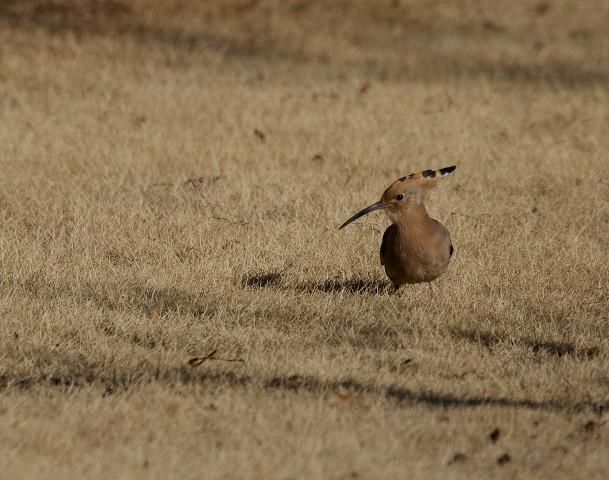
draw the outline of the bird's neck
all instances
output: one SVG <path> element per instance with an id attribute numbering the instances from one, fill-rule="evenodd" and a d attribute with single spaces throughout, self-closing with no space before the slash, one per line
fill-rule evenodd
<path id="1" fill-rule="evenodd" d="M 391 218 L 399 228 L 412 229 L 413 227 L 422 226 L 429 220 L 424 204 L 422 203 L 413 208 L 406 208 L 396 213 L 395 218 Z"/>

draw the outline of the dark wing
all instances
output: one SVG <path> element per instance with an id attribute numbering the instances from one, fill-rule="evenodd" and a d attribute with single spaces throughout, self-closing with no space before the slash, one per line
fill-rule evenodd
<path id="1" fill-rule="evenodd" d="M 388 227 L 384 233 L 380 250 L 380 259 L 381 265 L 385 265 L 385 261 L 387 250 L 387 245 L 390 232 L 395 227 L 394 223 Z"/>

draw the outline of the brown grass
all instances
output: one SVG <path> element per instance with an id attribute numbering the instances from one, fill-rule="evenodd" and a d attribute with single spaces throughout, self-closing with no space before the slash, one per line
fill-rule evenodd
<path id="1" fill-rule="evenodd" d="M 479 1 L 328 1 L 126 2 L 116 0 L 1 2 L 0 12 L 0 469 L 9 478 L 606 478 L 609 474 L 609 180 L 609 43 L 607 2 L 511 2 L 504 5 Z M 431 296 L 426 285 L 408 287 L 392 296 L 377 255 L 387 218 L 372 214 L 339 233 L 338 226 L 354 212 L 378 199 L 386 185 L 404 174 L 454 164 L 459 168 L 428 200 L 428 211 L 451 229 L 455 259 Z"/>

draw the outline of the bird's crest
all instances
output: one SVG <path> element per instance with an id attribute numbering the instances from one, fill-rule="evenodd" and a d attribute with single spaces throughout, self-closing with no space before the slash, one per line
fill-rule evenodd
<path id="1" fill-rule="evenodd" d="M 405 182 L 409 184 L 417 184 L 423 189 L 433 188 L 439 180 L 453 172 L 457 167 L 453 165 L 454 166 L 447 167 L 437 170 L 425 170 L 421 172 L 408 175 L 401 178 L 394 182 L 394 185 L 401 182 Z"/>
<path id="2" fill-rule="evenodd" d="M 446 176 L 455 170 L 457 166 L 451 166 L 436 170 L 425 170 L 421 172 L 408 175 L 400 178 L 391 184 L 385 191 L 382 196 L 382 201 L 387 204 L 392 202 L 396 199 L 404 198 L 407 204 L 412 208 L 422 203 L 425 197 L 426 191 L 434 187 L 440 179 Z"/>

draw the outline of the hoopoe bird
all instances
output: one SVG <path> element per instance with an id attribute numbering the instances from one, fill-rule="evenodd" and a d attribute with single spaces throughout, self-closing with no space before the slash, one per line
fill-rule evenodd
<path id="1" fill-rule="evenodd" d="M 339 229 L 343 228 L 357 219 L 375 210 L 385 209 L 392 222 L 383 235 L 380 253 L 381 264 L 385 266 L 385 271 L 396 290 L 403 284 L 430 282 L 441 275 L 446 271 L 454 250 L 451 241 L 450 235 L 446 227 L 438 221 L 428 216 L 424 203 L 426 192 L 437 184 L 439 180 L 456 170 L 456 165 L 436 170 L 427 170 L 398 179 L 387 188 L 379 201 L 362 210 L 346 221 Z"/>

